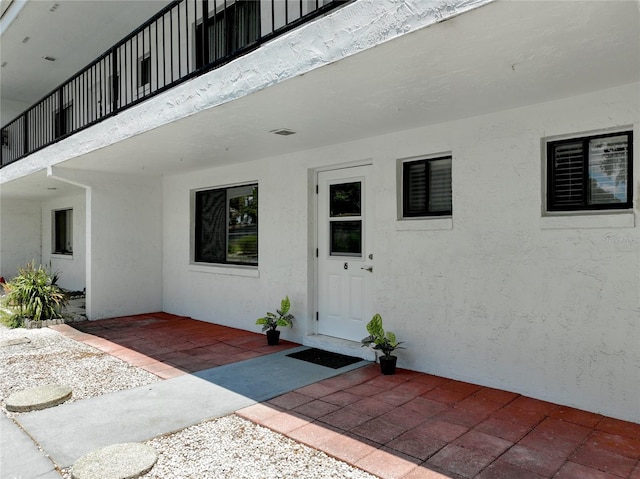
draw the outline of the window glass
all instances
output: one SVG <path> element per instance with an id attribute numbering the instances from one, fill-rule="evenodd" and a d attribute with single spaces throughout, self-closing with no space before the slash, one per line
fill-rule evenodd
<path id="1" fill-rule="evenodd" d="M 591 140 L 589 144 L 589 176 L 590 180 L 589 191 L 589 204 L 625 203 L 627 199 L 627 181 L 628 177 L 627 164 L 627 139 L 625 135 Z"/>
<path id="2" fill-rule="evenodd" d="M 257 225 L 258 212 L 257 208 L 258 202 L 257 191 L 257 187 L 253 186 L 237 188 L 227 190 L 227 195 L 229 203 L 228 210 L 228 238 L 227 261 L 253 264 L 257 263 L 258 257 L 258 236 Z"/>
<path id="3" fill-rule="evenodd" d="M 56 138 L 71 132 L 73 126 L 72 122 L 73 118 L 72 111 L 72 101 L 68 105 L 63 108 L 62 113 L 58 109 L 55 113 L 54 118 L 54 134 Z"/>
<path id="4" fill-rule="evenodd" d="M 330 185 L 330 217 L 361 216 L 361 181 L 354 182 Z"/>
<path id="5" fill-rule="evenodd" d="M 53 211 L 53 254 L 72 254 L 73 252 L 72 230 L 73 220 L 73 209 L 65 209 Z"/>
<path id="6" fill-rule="evenodd" d="M 146 85 L 150 84 L 151 78 L 151 56 L 147 56 L 139 60 L 138 79 L 138 87 L 142 87 Z"/>
<path id="7" fill-rule="evenodd" d="M 195 193 L 194 213 L 195 217 L 194 262 L 214 263 L 247 264 L 258 265 L 258 185 L 246 185 L 246 186 L 199 191 Z"/>
<path id="8" fill-rule="evenodd" d="M 330 223 L 331 229 L 331 250 L 330 254 L 334 256 L 361 256 L 362 252 L 362 220 L 355 221 L 334 221 Z"/>
<path id="9" fill-rule="evenodd" d="M 196 67 L 198 68 L 221 59 L 239 49 L 256 42 L 260 35 L 260 1 L 247 1 L 243 2 L 225 3 L 226 9 L 210 12 L 208 19 L 208 35 L 206 35 L 208 59 L 204 60 L 203 33 L 203 26 L 201 21 L 196 27 Z"/>

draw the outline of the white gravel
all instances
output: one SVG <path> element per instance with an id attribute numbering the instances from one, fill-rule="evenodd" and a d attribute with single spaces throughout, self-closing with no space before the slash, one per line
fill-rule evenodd
<path id="1" fill-rule="evenodd" d="M 235 415 L 232 415 L 190 427 L 172 435 L 156 438 L 146 443 L 158 451 L 159 460 L 150 472 L 142 477 L 152 479 L 188 479 L 213 478 L 236 479 L 276 479 L 289 478 L 312 479 L 336 478 L 357 479 L 376 479 L 372 475 L 330 457 L 320 451 L 313 449 Z"/>
<path id="2" fill-rule="evenodd" d="M 18 390 L 50 384 L 62 384 L 72 388 L 72 396 L 68 403 L 107 393 L 150 384 L 161 380 L 157 376 L 84 344 L 67 338 L 55 331 L 48 328 L 38 329 L 9 329 L 0 325 L 0 345 L 6 341 L 26 339 L 30 342 L 0 347 L 0 406 L 5 414 L 10 417 L 20 413 L 6 412 L 5 399 Z"/>
<path id="3" fill-rule="evenodd" d="M 146 442 L 158 452 L 159 458 L 153 469 L 142 477 L 152 479 L 282 479 L 286 478 L 313 479 L 335 478 L 356 479 L 376 479 L 374 476 L 235 415 L 231 415 L 196 425 L 175 433 L 155 438 Z M 90 397 L 152 383 L 161 380 L 155 376 L 87 345 L 69 339 L 50 329 L 8 329 L 0 324 L 0 345 L 9 340 L 26 339 L 30 342 L 0 347 L 0 405 L 4 414 L 11 417 L 21 413 L 6 412 L 3 401 L 15 391 L 46 384 L 59 383 L 69 385 L 73 391 L 72 402 Z M 70 470 L 62 470 L 64 479 L 71 479 Z"/>

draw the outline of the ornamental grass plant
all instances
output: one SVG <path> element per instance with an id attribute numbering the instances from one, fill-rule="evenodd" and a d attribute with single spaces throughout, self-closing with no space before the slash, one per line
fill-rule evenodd
<path id="1" fill-rule="evenodd" d="M 28 319 L 38 321 L 60 318 L 63 307 L 69 302 L 66 293 L 56 284 L 58 275 L 50 275 L 41 264 L 36 269 L 35 262 L 30 262 L 23 268 L 19 268 L 18 275 L 4 285 L 5 293 L 4 302 L 16 315 L 18 319 Z"/>

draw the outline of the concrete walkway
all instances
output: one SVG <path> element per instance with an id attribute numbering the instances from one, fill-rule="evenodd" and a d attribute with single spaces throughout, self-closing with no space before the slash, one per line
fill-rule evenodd
<path id="1" fill-rule="evenodd" d="M 58 479 L 62 477 L 55 469 L 54 464 L 40 451 L 31 438 L 10 419 L 5 415 L 0 413 L 0 478 L 5 479 Z"/>
<path id="2" fill-rule="evenodd" d="M 363 361 L 337 370 L 290 358 L 285 355 L 307 348 L 300 347 L 262 357 L 201 371 L 192 375 L 184 375 L 149 385 L 96 397 L 44 410 L 23 414 L 16 418 L 19 423 L 48 454 L 59 467 L 68 467 L 85 454 L 93 450 L 116 443 L 144 441 L 163 434 L 179 430 L 212 418 L 223 416 L 257 403 L 271 399 L 282 394 L 361 367 L 370 363 Z M 13 462 L 12 456 L 6 456 L 2 450 L 3 478 L 5 461 Z M 23 472 L 22 477 L 39 477 L 28 475 Z"/>

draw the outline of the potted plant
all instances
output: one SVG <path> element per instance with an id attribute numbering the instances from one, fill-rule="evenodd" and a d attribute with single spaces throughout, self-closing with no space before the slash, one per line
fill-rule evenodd
<path id="1" fill-rule="evenodd" d="M 396 335 L 390 331 L 384 331 L 382 323 L 382 318 L 380 314 L 376 313 L 366 327 L 369 335 L 361 340 L 362 346 L 369 346 L 373 345 L 374 350 L 382 351 L 383 355 L 379 357 L 379 360 L 382 374 L 387 375 L 395 374 L 397 357 L 391 354 L 396 349 L 404 349 L 399 345 L 402 343 L 397 341 Z"/>
<path id="2" fill-rule="evenodd" d="M 276 309 L 276 313 L 268 312 L 266 316 L 258 319 L 255 324 L 262 325 L 262 332 L 266 332 L 268 345 L 277 345 L 279 342 L 280 331 L 276 329 L 278 326 L 285 327 L 292 327 L 294 316 L 289 313 L 290 307 L 290 301 L 287 295 L 281 302 L 280 309 Z"/>

